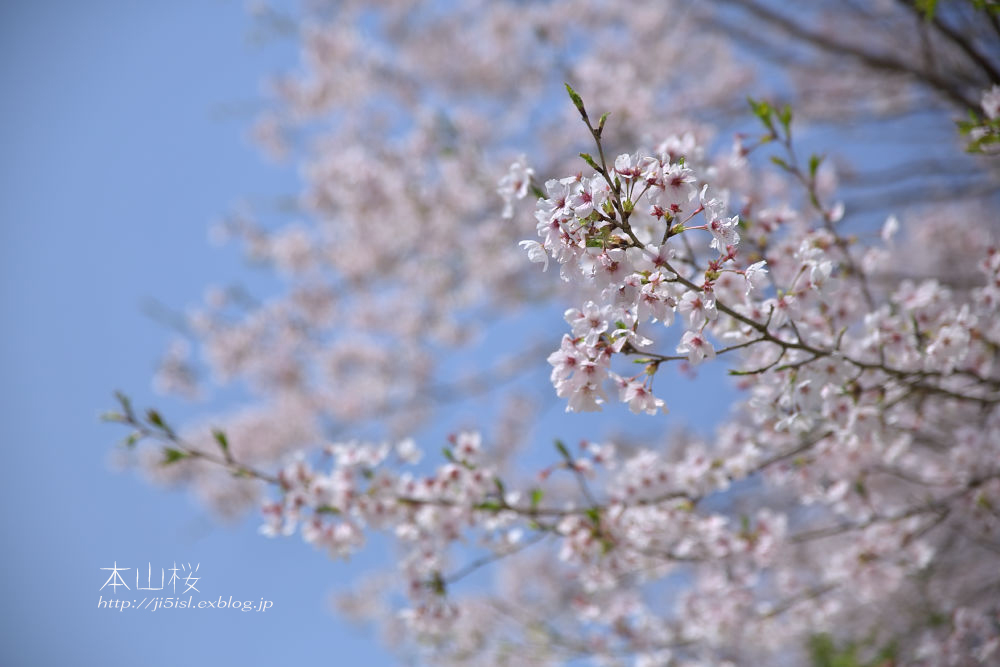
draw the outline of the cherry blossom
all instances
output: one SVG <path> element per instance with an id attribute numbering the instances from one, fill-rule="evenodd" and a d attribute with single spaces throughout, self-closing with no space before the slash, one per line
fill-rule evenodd
<path id="1" fill-rule="evenodd" d="M 798 137 L 820 120 L 877 131 L 917 110 L 958 137 L 939 105 L 977 115 L 960 129 L 980 152 L 989 153 L 1000 98 L 988 10 L 890 2 L 820 3 L 793 13 L 756 0 L 640 2 L 627 8 L 587 0 L 378 5 L 350 0 L 320 10 L 303 26 L 301 69 L 274 82 L 275 101 L 255 130 L 273 151 L 301 157 L 303 185 L 287 225 L 241 210 L 218 227 L 275 277 L 277 293 L 253 295 L 236 286 L 210 290 L 202 307 L 180 316 L 188 341 L 171 345 L 156 381 L 162 389 L 203 398 L 213 384 L 247 396 L 245 407 L 176 428 L 156 410 L 138 411 L 124 396 L 110 419 L 128 426 L 127 449 L 154 483 L 189 485 L 207 505 L 230 517 L 259 506 L 263 536 L 300 538 L 336 559 L 358 557 L 375 541 L 392 545 L 394 567 L 357 583 L 339 604 L 346 614 L 378 624 L 406 660 L 429 663 L 711 665 L 806 664 L 815 646 L 906 665 L 992 664 L 1000 653 L 1000 514 L 1000 238 L 996 235 L 996 167 L 956 155 L 889 168 L 873 158 L 802 153 Z M 572 412 L 630 410 L 639 429 L 572 443 L 538 441 L 541 395 Z M 696 398 L 719 416 L 714 430 L 671 431 L 685 377 L 725 369 L 737 393 L 707 389 Z M 756 99 L 733 121 L 732 110 L 773 82 L 753 78 L 748 52 L 781 62 L 793 108 Z M 420 426 L 479 393 L 494 407 L 452 427 L 448 438 L 426 437 Z M 520 397 L 506 382 L 547 366 L 545 393 Z M 499 360 L 476 346 L 491 335 L 520 350 L 512 361 Z M 943 164 L 956 173 L 944 196 L 930 196 Z M 517 316 L 530 308 L 552 310 L 551 327 Z M 453 369 L 488 359 L 480 375 L 449 377 Z M 919 189 L 878 188 L 925 174 Z M 564 78 L 570 102 L 551 110 Z"/>

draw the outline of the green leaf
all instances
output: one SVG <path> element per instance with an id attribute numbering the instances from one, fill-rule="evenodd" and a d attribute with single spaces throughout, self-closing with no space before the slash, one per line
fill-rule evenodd
<path id="1" fill-rule="evenodd" d="M 598 165 L 590 154 L 586 153 L 580 153 L 579 156 L 591 167 L 597 171 L 602 171 L 602 168 Z"/>
<path id="2" fill-rule="evenodd" d="M 793 170 L 790 166 L 785 160 L 778 156 L 771 156 L 770 161 L 779 167 L 786 171 L 790 172 Z"/>
<path id="3" fill-rule="evenodd" d="M 116 391 L 114 395 L 118 401 L 124 413 L 129 419 L 134 421 L 134 414 L 130 400 L 127 395 L 120 391 Z"/>
<path id="4" fill-rule="evenodd" d="M 435 572 L 432 576 L 431 580 L 427 584 L 433 592 L 440 596 L 446 596 L 446 584 L 440 572 Z"/>
<path id="5" fill-rule="evenodd" d="M 331 505 L 322 505 L 314 508 L 314 513 L 321 514 L 327 514 L 338 515 L 342 512 L 336 507 Z"/>
<path id="6" fill-rule="evenodd" d="M 531 492 L 530 505 L 532 510 L 537 509 L 543 497 L 544 493 L 541 488 L 536 488 Z"/>
<path id="7" fill-rule="evenodd" d="M 486 500 L 476 505 L 474 509 L 485 511 L 498 512 L 503 509 L 503 505 L 499 502 L 495 500 Z"/>
<path id="8" fill-rule="evenodd" d="M 160 428 L 164 428 L 165 424 L 161 416 L 157 411 L 153 409 L 149 409 L 147 412 L 147 420 L 154 425 Z"/>
<path id="9" fill-rule="evenodd" d="M 810 177 L 815 178 L 818 169 L 824 158 L 824 157 L 816 154 L 810 155 L 809 164 L 809 171 Z"/>
<path id="10" fill-rule="evenodd" d="M 456 460 L 452 452 L 448 447 L 444 447 L 442 450 L 443 455 L 448 461 L 453 462 Z"/>
<path id="11" fill-rule="evenodd" d="M 787 135 L 790 135 L 790 126 L 793 115 L 791 105 L 785 104 L 779 113 L 778 117 Z"/>
<path id="12" fill-rule="evenodd" d="M 581 96 L 571 87 L 569 83 L 564 84 L 572 102 L 579 112 L 586 123 L 590 125 L 588 116 Z"/>
<path id="13" fill-rule="evenodd" d="M 559 452 L 567 461 L 571 462 L 572 458 L 567 448 L 561 440 L 557 439 L 554 442 L 555 446 Z"/>
<path id="14" fill-rule="evenodd" d="M 175 448 L 165 447 L 163 451 L 164 453 L 164 458 L 161 462 L 161 465 L 169 465 L 190 457 L 190 454 L 184 451 Z"/>
<path id="15" fill-rule="evenodd" d="M 573 103 L 578 109 L 583 110 L 583 103 L 582 99 L 578 93 L 572 88 L 568 82 L 564 83 L 564 84 L 567 91 Z"/>
<path id="16" fill-rule="evenodd" d="M 750 97 L 747 98 L 747 99 L 753 113 L 768 129 L 773 130 L 773 123 L 771 119 L 774 110 L 768 102 L 764 101 L 757 101 Z"/>
<path id="17" fill-rule="evenodd" d="M 219 445 L 224 454 L 228 457 L 229 453 L 229 445 L 228 440 L 225 434 L 222 430 L 217 429 L 213 429 L 212 433 L 214 438 Z"/>
<path id="18" fill-rule="evenodd" d="M 150 423 L 158 428 L 170 439 L 176 439 L 175 431 L 165 422 L 160 414 L 156 410 L 151 408 L 146 412 L 147 419 Z"/>

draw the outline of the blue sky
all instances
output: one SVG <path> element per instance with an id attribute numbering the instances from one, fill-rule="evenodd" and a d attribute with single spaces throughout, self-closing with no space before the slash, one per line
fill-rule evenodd
<path id="1" fill-rule="evenodd" d="M 5 611 L 0 640 L 0 663 L 11 665 L 96 664 L 108 665 L 257 664 L 335 657 L 338 664 L 392 664 L 372 634 L 351 629 L 328 612 L 328 595 L 357 571 L 354 565 L 334 564 L 296 540 L 265 540 L 254 533 L 255 520 L 239 526 L 219 526 L 183 494 L 154 489 L 133 475 L 114 472 L 108 455 L 121 432 L 96 418 L 112 405 L 111 391 L 122 387 L 144 405 L 157 400 L 150 388 L 150 374 L 168 336 L 161 325 L 142 315 L 142 302 L 150 296 L 177 307 L 197 302 L 207 284 L 226 281 L 241 269 L 238 254 L 208 245 L 207 226 L 242 197 L 294 192 L 294 171 L 269 165 L 245 138 L 265 75 L 295 63 L 294 45 L 287 41 L 261 46 L 250 42 L 251 23 L 241 2 L 214 0 L 138 3 L 112 0 L 5 2 L 0 10 L 0 180 L 0 297 L 4 323 L 0 428 L 5 475 L 0 488 L 5 534 L 0 585 Z M 174 561 L 200 563 L 202 598 L 269 599 L 275 604 L 267 613 L 203 610 L 123 613 L 96 608 L 106 568 L 117 562 L 120 567 L 170 567 Z"/>

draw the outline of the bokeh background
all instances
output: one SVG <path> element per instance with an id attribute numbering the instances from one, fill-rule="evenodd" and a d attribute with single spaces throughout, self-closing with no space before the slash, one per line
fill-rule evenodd
<path id="1" fill-rule="evenodd" d="M 266 197 L 295 191 L 295 169 L 267 163 L 247 137 L 265 75 L 293 64 L 297 56 L 292 40 L 259 38 L 243 3 L 223 0 L 182 0 L 166 3 L 46 0 L 39 2 L 4 2 L 0 8 L 0 222 L 0 300 L 4 326 L 1 349 L 0 441 L 3 447 L 3 530 L 0 664 L 13 665 L 301 664 L 328 655 L 335 664 L 394 664 L 373 635 L 338 623 L 330 611 L 329 593 L 358 570 L 356 564 L 334 563 L 295 539 L 268 540 L 256 535 L 256 518 L 232 526 L 217 523 L 183 493 L 153 488 L 135 474 L 115 471 L 112 452 L 122 433 L 97 418 L 113 405 L 111 391 L 124 388 L 143 406 L 158 401 L 149 382 L 167 337 L 164 322 L 146 315 L 150 298 L 178 308 L 200 300 L 206 285 L 245 271 L 239 251 L 214 247 L 208 242 L 208 225 L 243 197 Z M 201 599 L 274 600 L 267 613 L 206 609 L 119 612 L 96 607 L 108 566 L 128 567 L 133 590 L 136 567 L 170 568 L 173 562 L 199 564 Z"/>

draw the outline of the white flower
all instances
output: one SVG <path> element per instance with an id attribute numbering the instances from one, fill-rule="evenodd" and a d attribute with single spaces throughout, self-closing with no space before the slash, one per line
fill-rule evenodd
<path id="1" fill-rule="evenodd" d="M 543 272 L 547 271 L 549 261 L 549 257 L 543 246 L 539 242 L 532 240 L 521 240 L 518 245 L 523 249 L 527 251 L 529 261 L 533 263 L 543 263 Z"/>
<path id="2" fill-rule="evenodd" d="M 707 226 L 713 237 L 710 247 L 718 250 L 721 254 L 725 254 L 728 247 L 738 245 L 740 238 L 737 229 L 739 222 L 738 216 L 734 216 L 729 218 L 714 218 L 709 221 Z"/>
<path id="3" fill-rule="evenodd" d="M 655 415 L 658 411 L 662 410 L 666 412 L 664 401 L 654 396 L 650 390 L 642 383 L 634 379 L 626 381 L 624 385 L 621 389 L 621 400 L 629 405 L 630 411 L 637 414 L 641 412 L 645 412 L 651 415 Z"/>
<path id="4" fill-rule="evenodd" d="M 515 199 L 522 199 L 527 195 L 534 170 L 527 166 L 527 159 L 522 155 L 519 159 L 510 165 L 508 172 L 499 182 L 497 191 L 504 200 L 504 208 L 501 216 L 506 219 L 513 217 L 513 203 Z"/>
<path id="5" fill-rule="evenodd" d="M 748 297 L 752 290 L 760 288 L 767 270 L 765 261 L 759 261 L 749 266 L 744 272 L 744 276 L 747 284 L 746 294 Z"/>
<path id="6" fill-rule="evenodd" d="M 395 448 L 397 456 L 403 461 L 407 463 L 414 464 L 419 463 L 423 456 L 423 452 L 417 446 L 415 442 L 412 438 L 407 438 L 397 443 Z"/>
<path id="7" fill-rule="evenodd" d="M 566 409 L 567 412 L 593 412 L 600 411 L 600 405 L 604 402 L 606 398 L 599 386 L 592 384 L 584 384 L 571 394 Z"/>
<path id="8" fill-rule="evenodd" d="M 636 272 L 651 272 L 660 270 L 666 279 L 672 279 L 677 276 L 665 268 L 667 264 L 675 255 L 674 250 L 666 245 L 658 246 L 649 243 L 643 248 L 629 247 L 626 252 L 626 256 Z"/>
<path id="9" fill-rule="evenodd" d="M 574 337 L 583 337 L 585 344 L 589 347 L 594 347 L 600 338 L 601 334 L 605 333 L 609 327 L 607 308 L 602 309 L 592 301 L 588 301 L 582 310 L 578 309 L 569 309 L 565 311 L 564 318 L 572 327 Z"/>
<path id="10" fill-rule="evenodd" d="M 881 230 L 881 237 L 884 243 L 890 244 L 893 238 L 899 229 L 899 222 L 895 215 L 890 215 L 885 221 Z"/>
<path id="11" fill-rule="evenodd" d="M 676 213 L 684 208 L 690 200 L 694 198 L 697 192 L 695 183 L 696 179 L 693 171 L 685 166 L 677 164 L 671 164 L 663 167 L 662 174 L 655 187 L 650 190 L 650 201 L 654 204 Z"/>
<path id="12" fill-rule="evenodd" d="M 696 365 L 706 358 L 710 359 L 714 359 L 716 354 L 714 349 L 701 332 L 690 331 L 686 331 L 676 349 L 679 354 L 686 354 L 690 363 Z"/>
<path id="13" fill-rule="evenodd" d="M 718 315 L 716 305 L 714 299 L 701 292 L 688 291 L 684 293 L 676 309 L 682 314 L 686 316 L 690 327 L 694 327 L 699 326 L 707 320 L 711 321 L 715 321 Z"/>
<path id="14" fill-rule="evenodd" d="M 639 157 L 638 153 L 634 155 L 622 154 L 617 157 L 614 164 L 614 171 L 624 182 L 640 176 Z"/>
<path id="15" fill-rule="evenodd" d="M 468 462 L 474 460 L 481 450 L 481 434 L 478 432 L 463 431 L 456 436 L 455 441 L 455 455 L 458 460 Z"/>

